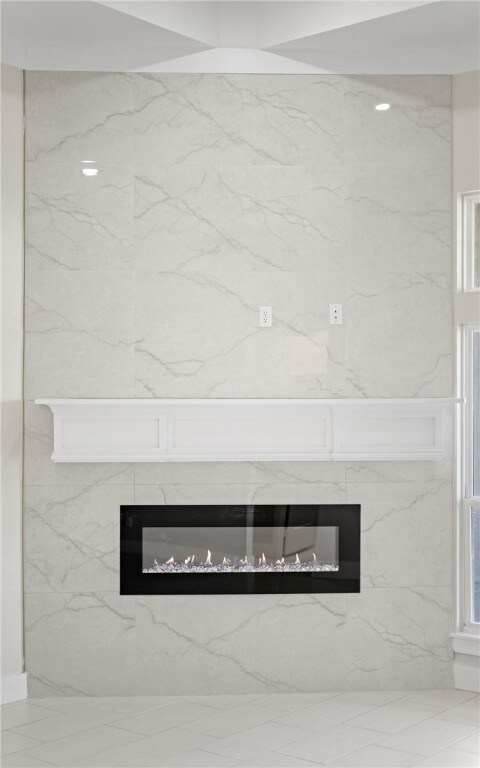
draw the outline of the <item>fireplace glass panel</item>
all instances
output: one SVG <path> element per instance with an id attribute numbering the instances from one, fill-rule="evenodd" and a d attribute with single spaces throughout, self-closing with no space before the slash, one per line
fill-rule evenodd
<path id="1" fill-rule="evenodd" d="M 219 573 L 334 571 L 338 570 L 338 526 L 292 526 L 284 525 L 228 528 L 210 527 L 147 527 L 143 527 L 142 569 L 144 573 Z"/>

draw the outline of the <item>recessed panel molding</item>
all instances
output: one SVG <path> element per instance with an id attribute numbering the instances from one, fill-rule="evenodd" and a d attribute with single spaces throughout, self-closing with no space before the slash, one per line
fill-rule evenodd
<path id="1" fill-rule="evenodd" d="M 259 400 L 97 399 L 37 399 L 36 404 L 50 408 L 54 415 L 54 441 L 52 459 L 56 462 L 142 462 L 247 461 L 400 460 L 433 460 L 445 457 L 449 449 L 452 408 L 462 401 L 452 398 L 433 398 L 429 399 L 289 400 L 269 399 Z"/>

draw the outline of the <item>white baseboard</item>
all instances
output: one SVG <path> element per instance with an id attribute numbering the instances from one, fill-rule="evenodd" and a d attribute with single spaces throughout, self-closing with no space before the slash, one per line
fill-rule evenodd
<path id="1" fill-rule="evenodd" d="M 27 673 L 19 673 L 0 677 L 0 704 L 5 704 L 21 700 L 27 698 Z"/>
<path id="2" fill-rule="evenodd" d="M 478 656 L 455 653 L 453 665 L 454 681 L 454 687 L 458 689 L 480 693 L 480 660 Z"/>

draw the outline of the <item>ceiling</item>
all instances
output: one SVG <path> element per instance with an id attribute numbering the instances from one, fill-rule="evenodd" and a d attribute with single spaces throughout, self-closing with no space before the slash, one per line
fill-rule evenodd
<path id="1" fill-rule="evenodd" d="M 437 0 L 433 2 L 384 0 L 270 0 L 125 0 L 102 2 L 82 0 L 1 0 L 1 57 L 3 62 L 28 69 L 104 71 L 263 73 L 448 74 L 475 69 L 480 66 L 480 3 L 475 0 Z"/>

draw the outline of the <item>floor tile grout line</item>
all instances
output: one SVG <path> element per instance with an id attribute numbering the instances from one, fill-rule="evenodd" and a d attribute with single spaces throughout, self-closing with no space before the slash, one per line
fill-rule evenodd
<path id="1" fill-rule="evenodd" d="M 133 737 L 136 736 L 139 738 L 134 739 L 130 742 L 128 742 L 121 746 L 130 746 L 130 744 L 140 743 L 154 736 L 160 735 L 163 731 L 156 732 L 155 734 L 139 734 L 135 732 L 126 731 L 126 729 L 116 728 L 116 730 L 120 731 L 122 730 L 127 733 L 131 733 Z M 86 755 L 85 758 L 93 758 L 100 757 L 104 754 L 110 751 L 113 747 L 111 746 L 106 749 L 100 751 L 91 755 Z M 174 729 L 182 730 L 176 726 L 172 726 L 164 730 L 166 731 Z M 182 750 L 177 753 L 179 756 L 183 752 L 189 752 L 192 748 Z M 20 754 L 29 757 L 25 750 L 13 754 Z M 55 742 L 61 740 L 56 740 L 52 742 L 43 742 L 43 744 L 55 744 Z M 200 747 L 192 747 L 195 749 L 200 749 Z M 108 723 L 104 724 L 109 726 L 112 724 Z M 59 768 L 59 766 L 55 764 L 50 765 L 56 765 L 56 768 Z M 96 730 L 92 728 L 87 730 Z M 77 733 L 70 735 L 77 735 L 78 731 Z M 78 733 L 85 733 L 83 731 Z M 209 754 L 215 754 L 214 752 Z"/>
<path id="2" fill-rule="evenodd" d="M 210 734 L 203 734 L 220 741 L 226 739 L 244 734 L 248 734 L 248 732 L 255 728 L 268 725 L 270 724 L 281 725 L 277 720 L 268 720 L 266 721 L 258 722 L 238 731 L 221 736 L 213 736 Z M 190 733 L 201 734 L 201 731 L 196 731 L 187 727 L 189 723 L 186 723 L 181 726 L 177 726 L 182 730 L 184 730 Z M 310 736 L 315 735 L 315 731 L 299 726 L 289 726 L 287 727 L 301 729 L 309 733 Z"/>
<path id="3" fill-rule="evenodd" d="M 388 738 L 386 737 L 400 735 L 411 728 L 418 725 L 420 726 L 436 718 L 439 713 L 435 713 L 419 721 L 412 723 L 404 728 L 397 730 L 393 732 L 377 731 L 375 732 L 381 733 L 383 738 Z M 352 725 L 350 721 L 342 721 L 341 725 L 347 725 L 350 727 L 365 730 L 373 730 L 371 729 L 365 729 L 364 726 Z M 458 723 L 458 721 L 445 721 L 447 722 Z M 466 723 L 459 723 L 465 725 L 469 725 Z M 364 714 L 370 714 L 369 712 Z M 355 718 L 351 718 L 351 720 Z"/>
<path id="4" fill-rule="evenodd" d="M 282 748 L 313 737 L 332 729 L 328 727 L 323 731 L 313 731 L 309 729 L 302 728 L 301 726 L 288 726 L 307 731 L 309 736 L 303 736 L 299 738 L 296 738 L 282 746 Z M 248 737 L 248 731 L 259 726 L 271 724 L 272 722 L 278 725 L 281 725 L 275 721 L 267 721 L 250 727 L 241 731 L 218 739 L 221 741 L 230 738 L 230 736 L 238 736 L 245 733 Z M 208 749 L 208 745 L 204 745 L 203 747 L 197 747 L 203 751 L 211 753 Z M 344 725 L 340 723 L 336 725 Z M 211 754 L 219 754 L 214 752 Z M 333 728 L 337 726 L 330 726 Z"/>
<path id="5" fill-rule="evenodd" d="M 58 744 L 58 742 L 63 741 L 71 736 L 75 736 L 87 733 L 101 727 L 106 727 L 111 724 L 107 723 L 102 725 L 87 729 L 83 731 L 76 732 L 52 741 L 46 742 L 42 742 L 40 746 L 48 746 Z M 112 745 L 106 749 L 99 752 L 83 756 L 86 758 L 100 756 L 104 753 L 112 750 Z M 13 754 L 20 754 L 26 757 L 30 757 L 27 750 L 38 748 L 36 747 L 30 747 Z M 134 735 L 139 736 L 138 740 L 133 738 L 131 744 L 142 740 L 142 735 L 132 733 L 132 737 Z M 48 763 L 59 768 L 64 768 L 55 763 Z M 40 758 L 45 762 L 49 762 L 44 757 Z M 121 746 L 126 746 L 130 743 L 128 742 Z M 143 736 L 143 738 L 148 738 L 147 736 Z M 66 765 L 65 768 L 69 768 Z"/>
<path id="6" fill-rule="evenodd" d="M 346 752 L 340 754 L 325 763 L 327 765 L 335 760 L 346 757 L 354 753 L 363 747 L 356 746 L 355 748 Z M 380 740 L 382 737 L 381 735 L 380 738 L 374 740 L 368 744 L 363 746 L 372 746 L 376 744 L 376 742 Z M 346 725 L 342 722 L 330 728 L 326 729 L 327 731 L 332 730 L 340 725 Z M 377 734 L 378 732 L 371 731 L 371 729 L 362 728 L 361 730 L 365 731 L 369 731 L 373 733 Z M 319 734 L 325 733 L 325 731 L 321 731 L 316 733 Z M 283 755 L 286 753 L 278 753 Z"/>
<path id="7" fill-rule="evenodd" d="M 410 754 L 415 756 L 419 759 L 424 759 L 424 756 L 409 752 L 405 752 L 405 750 L 401 750 L 393 748 L 385 747 L 382 746 L 382 749 L 388 750 L 394 752 L 402 752 L 406 754 Z M 339 756 L 341 758 L 345 757 L 348 754 L 352 754 L 360 749 L 363 749 L 364 747 L 356 747 L 353 751 Z M 373 742 L 370 744 L 365 745 L 365 747 L 373 746 L 377 746 L 377 742 Z M 278 754 L 282 754 L 283 753 L 278 753 L 276 749 L 272 751 Z M 334 758 L 335 760 L 338 758 Z"/>
<path id="8" fill-rule="evenodd" d="M 45 746 L 54 745 L 60 741 L 63 741 L 71 737 L 75 737 L 85 733 L 97 730 L 101 728 L 108 727 L 112 726 L 110 722 L 106 722 L 100 724 L 91 726 L 68 734 L 57 738 L 45 741 L 40 739 L 36 739 L 39 743 L 38 746 Z M 36 748 L 37 744 L 35 747 L 28 747 L 21 751 L 26 751 L 26 749 L 31 749 Z M 129 733 L 126 729 L 117 728 L 116 730 L 123 730 Z M 35 737 L 25 737 L 34 739 L 36 738 Z M 14 734 L 20 736 L 24 734 L 22 734 Z"/>
<path id="9" fill-rule="evenodd" d="M 217 737 L 213 737 L 208 734 L 211 738 L 215 738 L 219 741 L 244 734 L 248 734 L 248 732 L 255 728 L 271 724 L 282 725 L 275 720 L 267 720 L 247 727 L 237 732 L 232 733 L 225 736 Z M 297 726 L 288 726 L 299 730 L 303 730 L 309 735 L 298 739 L 307 738 L 315 735 L 315 731 Z M 185 727 L 189 724 L 184 724 L 183 726 L 179 726 L 180 730 L 185 730 L 191 733 L 202 733 L 198 731 L 192 731 Z M 205 747 L 199 747 L 206 751 L 210 751 Z"/>
<path id="10" fill-rule="evenodd" d="M 421 720 L 411 724 L 400 730 L 397 730 L 393 732 L 380 732 L 384 738 L 400 735 L 411 728 L 425 724 L 436 718 L 436 715 Z M 453 724 L 464 725 L 470 727 L 475 728 L 480 731 L 478 727 L 470 724 L 457 721 L 444 721 Z M 347 725 L 350 727 L 364 730 L 366 729 L 362 726 L 351 725 L 350 721 L 344 721 L 340 724 Z M 468 738 L 464 736 L 459 739 Z M 371 728 L 366 730 L 372 730 Z"/>
<path id="11" fill-rule="evenodd" d="M 100 706 L 93 704 L 88 704 L 84 707 L 79 707 L 78 709 L 66 710 L 59 710 L 53 709 L 44 705 L 47 708 L 55 715 L 69 715 L 85 711 L 85 710 L 97 712 L 108 711 Z M 147 706 L 143 709 L 135 711 L 133 714 L 140 714 L 143 712 L 151 711 L 153 709 L 159 709 L 168 706 L 165 704 L 156 704 L 151 706 Z M 119 719 L 132 715 L 132 711 L 126 711 L 116 710 L 112 708 L 120 714 Z M 36 720 L 31 722 L 33 723 L 40 722 L 40 720 Z M 51 715 L 41 719 L 49 719 Z M 29 725 L 31 723 L 25 723 L 25 725 Z M 69 696 L 64 698 L 70 698 Z"/>

